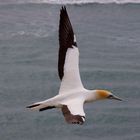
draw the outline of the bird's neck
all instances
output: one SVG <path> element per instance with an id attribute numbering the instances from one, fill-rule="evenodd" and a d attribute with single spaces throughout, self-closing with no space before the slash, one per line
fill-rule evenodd
<path id="1" fill-rule="evenodd" d="M 86 98 L 86 102 L 92 102 L 100 99 L 98 98 L 96 90 L 89 90 L 87 93 Z"/>

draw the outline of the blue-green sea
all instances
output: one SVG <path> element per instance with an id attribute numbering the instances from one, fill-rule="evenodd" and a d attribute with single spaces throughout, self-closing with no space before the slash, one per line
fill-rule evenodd
<path id="1" fill-rule="evenodd" d="M 54 0 L 45 1 L 37 0 L 33 1 L 17 0 L 0 0 L 0 139 L 3 140 L 85 140 L 140 140 L 140 4 L 132 1 L 121 3 L 116 2 L 106 3 L 89 0 L 87 4 L 85 0 L 78 2 L 74 1 L 64 3 L 62 1 Z M 106 100 L 92 103 L 84 106 L 86 114 L 86 122 L 82 125 L 69 125 L 65 122 L 61 111 L 55 109 L 42 112 L 34 111 L 29 111 L 26 106 L 37 101 L 44 100 L 58 94 L 60 82 L 57 72 L 58 51 L 59 47 L 58 37 L 59 17 L 60 8 L 65 3 L 67 8 L 77 39 L 77 43 L 80 51 L 80 70 L 82 81 L 86 88 L 91 89 L 107 89 L 111 91 L 116 95 L 124 99 L 124 102 Z"/>

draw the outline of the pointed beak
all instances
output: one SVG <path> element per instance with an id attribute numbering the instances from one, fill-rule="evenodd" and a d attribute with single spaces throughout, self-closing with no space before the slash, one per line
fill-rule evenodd
<path id="1" fill-rule="evenodd" d="M 124 101 L 122 99 L 118 97 L 113 95 L 110 99 L 114 99 L 120 101 Z"/>
<path id="2" fill-rule="evenodd" d="M 120 101 L 124 101 L 122 99 L 116 96 L 111 94 L 111 95 L 108 96 L 108 99 L 112 99 Z"/>

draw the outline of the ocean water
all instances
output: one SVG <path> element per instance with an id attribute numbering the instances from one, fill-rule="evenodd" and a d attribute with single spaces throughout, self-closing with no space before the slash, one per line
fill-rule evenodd
<path id="1" fill-rule="evenodd" d="M 92 0 L 87 1 L 83 0 L 64 1 L 52 0 L 47 1 L 43 0 L 29 0 L 28 2 L 24 0 L 0 0 L 0 140 L 56 140 L 104 140 L 140 140 L 140 6 L 139 1 L 118 0 L 102 0 L 98 1 Z M 80 70 L 82 81 L 86 88 L 91 89 L 107 89 L 111 91 L 116 95 L 124 99 L 124 102 L 112 101 L 101 101 L 87 105 L 85 105 L 86 121 L 84 125 L 80 126 L 66 124 L 60 110 L 50 110 L 42 112 L 33 112 L 24 108 L 31 103 L 49 98 L 57 94 L 59 89 L 60 83 L 57 72 L 58 42 L 59 11 L 63 3 L 67 5 L 67 9 L 75 32 L 77 36 L 77 40 L 80 51 Z"/>

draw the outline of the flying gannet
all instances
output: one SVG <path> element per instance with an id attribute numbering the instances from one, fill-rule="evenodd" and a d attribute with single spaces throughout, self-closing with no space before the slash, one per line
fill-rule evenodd
<path id="1" fill-rule="evenodd" d="M 55 108 L 60 108 L 64 116 L 67 123 L 72 124 L 83 124 L 85 121 L 85 113 L 83 107 L 85 103 L 93 102 L 97 100 L 106 99 L 113 99 L 118 100 L 122 100 L 116 96 L 115 96 L 110 92 L 106 90 L 89 90 L 85 89 L 81 81 L 79 70 L 79 52 L 76 41 L 76 37 L 73 30 L 65 5 L 64 7 L 63 5 L 60 11 L 59 34 L 59 41 L 60 49 L 59 47 L 58 70 L 58 74 L 61 81 L 61 84 L 60 89 L 58 95 L 55 96 L 49 99 L 39 102 L 37 102 L 31 105 L 30 105 L 26 107 L 35 110 L 43 111 L 45 110 Z"/>

